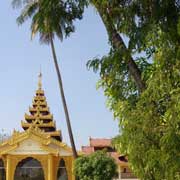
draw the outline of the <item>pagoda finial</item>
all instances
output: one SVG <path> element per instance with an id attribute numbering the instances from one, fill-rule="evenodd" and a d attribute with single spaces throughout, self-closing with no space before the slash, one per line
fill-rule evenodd
<path id="1" fill-rule="evenodd" d="M 42 87 L 42 75 L 41 70 L 38 76 L 38 89 L 40 90 Z"/>

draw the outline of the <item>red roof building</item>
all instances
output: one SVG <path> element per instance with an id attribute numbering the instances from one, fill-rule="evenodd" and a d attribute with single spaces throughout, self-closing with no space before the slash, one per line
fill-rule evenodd
<path id="1" fill-rule="evenodd" d="M 89 155 L 98 150 L 101 150 L 106 149 L 108 154 L 114 159 L 118 166 L 118 172 L 119 174 L 117 178 L 116 176 L 116 180 L 137 180 L 137 179 L 134 175 L 130 169 L 128 165 L 128 161 L 127 157 L 123 155 L 118 153 L 113 147 L 112 145 L 112 141 L 111 139 L 99 138 L 90 138 L 89 141 L 90 146 L 82 146 L 82 151 L 85 155 Z"/>

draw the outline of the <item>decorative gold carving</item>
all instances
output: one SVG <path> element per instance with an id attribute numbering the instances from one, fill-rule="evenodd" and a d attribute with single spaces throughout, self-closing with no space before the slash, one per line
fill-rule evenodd
<path id="1" fill-rule="evenodd" d="M 6 154 L 6 153 L 11 151 L 17 148 L 19 146 L 17 144 L 12 146 L 6 147 L 1 148 L 0 154 L 2 155 Z"/>
<path id="2" fill-rule="evenodd" d="M 34 96 L 32 108 L 31 106 L 29 109 L 30 114 L 26 114 L 25 112 L 25 120 L 28 122 L 21 121 L 21 126 L 22 124 L 23 129 L 27 130 L 28 129 L 32 127 L 30 126 L 41 128 L 39 129 L 44 129 L 44 133 L 47 134 L 49 135 L 47 136 L 55 137 L 60 140 L 62 139 L 61 134 L 61 132 L 56 130 L 56 125 L 54 121 L 53 120 L 53 116 L 54 115 L 50 114 L 49 109 L 47 106 L 46 97 L 44 96 L 44 92 L 42 89 L 42 75 L 40 72 L 39 76 L 38 85 L 38 90 L 36 91 L 36 95 Z"/>
<path id="3" fill-rule="evenodd" d="M 48 112 L 49 114 L 49 110 L 50 111 L 48 107 L 42 107 L 38 110 L 40 110 L 40 112 Z M 29 107 L 29 111 L 32 112 L 36 112 L 38 109 L 37 110 L 38 106 L 37 108 L 31 107 Z"/>
<path id="4" fill-rule="evenodd" d="M 69 152 L 70 153 L 72 153 L 72 149 L 71 148 L 67 146 L 67 144 L 61 142 L 56 140 L 57 139 L 51 138 L 51 136 L 45 133 L 37 127 L 32 126 L 26 131 L 21 133 L 19 132 L 15 132 L 10 139 L 9 139 L 0 145 L 0 154 L 3 153 L 3 154 L 8 153 L 8 152 L 13 150 L 13 149 L 17 148 L 18 144 L 26 139 L 31 138 L 40 143 L 41 144 L 48 146 L 49 144 L 53 144 L 60 148 L 62 148 Z M 9 145 L 10 147 L 6 146 Z"/>
<path id="5" fill-rule="evenodd" d="M 53 119 L 53 115 L 49 114 L 50 115 L 42 115 L 44 116 L 40 115 L 39 118 L 39 119 L 46 120 L 52 120 Z M 37 116 L 38 115 L 29 115 L 25 113 L 25 119 L 28 120 L 35 120 Z"/>
<path id="6" fill-rule="evenodd" d="M 61 131 L 57 131 L 55 122 L 53 120 L 53 116 L 51 115 L 47 106 L 46 98 L 42 89 L 42 75 L 40 74 L 39 76 L 38 89 L 34 98 L 33 102 L 33 106 L 29 108 L 30 114 L 31 115 L 25 114 L 25 118 L 27 122 L 21 121 L 21 126 L 28 129 L 23 132 L 21 132 L 14 130 L 12 135 L 9 139 L 4 142 L 0 144 L 0 157 L 3 161 L 6 168 L 6 180 L 13 180 L 15 171 L 18 164 L 20 162 L 24 159 L 31 157 L 37 160 L 41 163 L 45 176 L 45 180 L 57 180 L 57 172 L 60 160 L 64 159 L 68 175 L 68 180 L 74 180 L 73 169 L 72 171 L 73 164 L 72 149 L 66 144 L 59 141 L 51 137 L 54 136 L 61 136 Z M 39 128 L 46 128 L 48 127 L 56 129 L 52 132 L 45 132 Z M 67 152 L 67 156 L 62 157 L 60 153 L 64 151 Z M 33 146 L 37 146 L 39 150 L 35 152 Z M 20 150 L 22 150 L 21 147 L 24 147 L 24 152 Z M 27 149 L 29 153 L 25 152 L 25 151 Z M 33 141 L 38 142 L 33 144 Z M 24 144 L 20 144 L 24 142 Z M 24 154 L 20 153 L 23 152 Z M 30 141 L 27 140 L 30 139 Z"/>
<path id="7" fill-rule="evenodd" d="M 41 127 L 51 127 L 56 128 L 56 123 L 53 121 L 51 121 L 47 123 L 43 123 L 42 119 L 40 122 L 39 120 L 39 124 L 36 124 L 36 126 Z M 29 123 L 27 123 L 23 121 L 21 121 L 21 126 L 24 127 L 28 128 L 32 125 Z"/>

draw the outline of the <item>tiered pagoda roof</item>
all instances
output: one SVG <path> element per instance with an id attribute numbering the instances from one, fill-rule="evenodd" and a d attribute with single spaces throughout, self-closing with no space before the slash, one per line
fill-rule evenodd
<path id="1" fill-rule="evenodd" d="M 46 134 L 57 140 L 62 141 L 61 131 L 60 130 L 56 130 L 56 124 L 54 120 L 53 121 L 53 116 L 50 112 L 49 108 L 47 104 L 46 99 L 44 92 L 44 91 L 42 88 L 42 75 L 40 72 L 39 77 L 38 88 L 36 91 L 36 93 L 33 99 L 33 102 L 31 107 L 29 107 L 29 114 L 26 114 L 25 112 L 25 121 L 21 121 L 22 128 L 25 130 L 26 130 L 33 126 L 33 127 L 37 127 Z"/>

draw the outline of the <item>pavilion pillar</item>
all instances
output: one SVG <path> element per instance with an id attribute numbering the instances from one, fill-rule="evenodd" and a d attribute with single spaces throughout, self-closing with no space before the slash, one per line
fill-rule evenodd
<path id="1" fill-rule="evenodd" d="M 52 155 L 48 155 L 48 180 L 55 180 L 54 173 L 53 160 L 53 156 Z"/>
<path id="2" fill-rule="evenodd" d="M 6 180 L 11 180 L 15 179 L 11 176 L 13 176 L 12 169 L 13 171 L 13 166 L 11 156 L 8 155 L 7 157 L 6 166 Z"/>
<path id="3" fill-rule="evenodd" d="M 64 158 L 66 166 L 67 173 L 68 175 L 68 179 L 71 180 L 75 180 L 75 176 L 73 174 L 73 163 L 72 165 L 73 161 L 73 158 L 71 157 L 67 157 L 65 158 Z"/>

